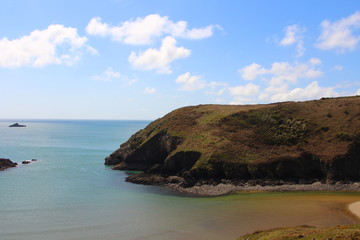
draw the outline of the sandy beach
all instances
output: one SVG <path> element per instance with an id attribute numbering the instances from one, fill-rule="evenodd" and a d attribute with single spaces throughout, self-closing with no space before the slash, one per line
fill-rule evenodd
<path id="1" fill-rule="evenodd" d="M 357 216 L 359 219 L 360 217 L 360 201 L 359 201 L 349 204 L 348 209 L 349 207 L 350 212 Z"/>

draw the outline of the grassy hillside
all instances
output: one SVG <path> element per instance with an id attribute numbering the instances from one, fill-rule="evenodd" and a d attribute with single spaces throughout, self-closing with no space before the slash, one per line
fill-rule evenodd
<path id="1" fill-rule="evenodd" d="M 335 98 L 304 102 L 288 102 L 264 105 L 203 105 L 180 108 L 153 122 L 144 129 L 135 134 L 117 150 L 106 159 L 105 164 L 110 165 L 115 165 L 115 169 L 141 170 L 162 175 L 175 175 L 189 179 L 288 179 L 292 180 L 305 179 L 360 179 L 360 96 L 355 97 Z"/>
<path id="2" fill-rule="evenodd" d="M 353 240 L 360 239 L 360 225 L 353 225 L 351 226 L 341 226 L 322 228 L 318 228 L 307 226 L 302 226 L 290 228 L 282 228 L 274 229 L 263 231 L 257 231 L 254 233 L 243 236 L 237 239 L 240 240 L 288 240 L 292 239 L 313 240 L 325 240 L 334 239 Z"/>

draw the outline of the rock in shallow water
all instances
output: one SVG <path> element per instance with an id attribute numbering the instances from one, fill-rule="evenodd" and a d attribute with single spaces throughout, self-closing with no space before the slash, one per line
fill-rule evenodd
<path id="1" fill-rule="evenodd" d="M 12 162 L 10 159 L 8 159 L 0 158 L 0 171 L 7 169 L 7 168 L 16 167 L 17 163 Z"/>

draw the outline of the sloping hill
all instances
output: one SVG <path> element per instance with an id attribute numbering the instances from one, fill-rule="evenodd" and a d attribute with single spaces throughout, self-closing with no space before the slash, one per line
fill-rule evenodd
<path id="1" fill-rule="evenodd" d="M 360 225 L 353 225 L 351 226 L 341 226 L 322 228 L 317 228 L 309 226 L 302 226 L 290 228 L 281 228 L 268 230 L 264 231 L 260 231 L 240 237 L 238 240 L 266 240 L 270 239 L 275 240 L 285 240 L 294 239 L 313 240 L 313 239 L 320 240 L 339 239 L 350 240 L 355 240 L 360 239 Z"/>
<path id="2" fill-rule="evenodd" d="M 130 176 L 129 181 L 148 183 L 163 183 L 163 181 L 181 181 L 185 186 L 190 186 L 198 182 L 218 182 L 222 179 L 234 181 L 244 181 L 252 179 L 263 179 L 296 181 L 303 180 L 312 181 L 328 179 L 333 180 L 360 180 L 360 96 L 354 97 L 335 98 L 304 102 L 288 102 L 263 105 L 203 105 L 180 108 L 151 123 L 144 129 L 136 133 L 117 150 L 105 159 L 105 165 L 114 165 L 114 169 L 145 171 L 146 174 Z M 177 177 L 164 179 L 169 176 Z"/>

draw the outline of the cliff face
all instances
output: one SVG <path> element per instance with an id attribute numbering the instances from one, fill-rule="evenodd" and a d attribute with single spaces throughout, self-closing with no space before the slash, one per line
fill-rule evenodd
<path id="1" fill-rule="evenodd" d="M 123 170 L 138 170 L 146 172 L 129 177 L 129 181 L 151 184 L 178 181 L 188 186 L 200 182 L 218 182 L 222 180 L 239 181 L 245 181 L 254 179 L 271 180 L 304 181 L 326 180 L 360 180 L 360 97 L 322 99 L 317 101 L 299 102 L 289 102 L 265 105 L 232 106 L 220 105 L 204 105 L 188 107 L 178 109 L 151 123 L 144 129 L 136 133 L 117 150 L 105 159 L 105 165 L 114 165 L 114 169 Z"/>
<path id="2" fill-rule="evenodd" d="M 121 148 L 106 158 L 106 164 L 111 165 L 116 164 L 115 169 L 119 169 L 140 170 L 142 171 L 147 170 L 157 164 L 163 164 L 168 155 L 174 151 L 181 143 L 181 138 L 176 136 L 171 136 L 165 131 L 160 131 L 155 134 L 147 139 L 142 139 L 142 136 L 138 137 L 134 136 L 127 142 L 122 145 L 121 144 Z"/>
<path id="3" fill-rule="evenodd" d="M 16 167 L 17 164 L 8 159 L 0 158 L 0 171 L 2 171 L 8 168 L 15 167 Z"/>

